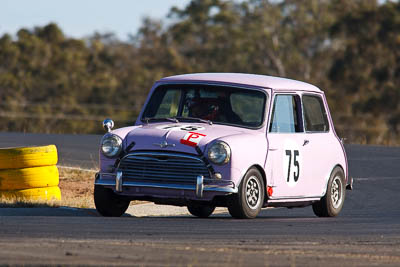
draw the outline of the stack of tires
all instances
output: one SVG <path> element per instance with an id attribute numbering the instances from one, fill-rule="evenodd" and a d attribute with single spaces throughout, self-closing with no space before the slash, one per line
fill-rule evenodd
<path id="1" fill-rule="evenodd" d="M 61 200 L 61 193 L 58 186 L 59 182 L 59 174 L 56 166 L 58 158 L 56 146 L 52 145 L 46 146 L 10 148 L 0 149 L 0 199 L 9 199 L 21 201 L 28 200 Z"/>

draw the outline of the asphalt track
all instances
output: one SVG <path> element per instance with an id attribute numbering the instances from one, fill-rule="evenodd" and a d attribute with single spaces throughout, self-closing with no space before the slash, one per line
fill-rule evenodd
<path id="1" fill-rule="evenodd" d="M 255 220 L 235 220 L 224 214 L 214 215 L 208 219 L 199 219 L 188 216 L 162 217 L 135 217 L 107 218 L 99 217 L 92 211 L 84 213 L 54 211 L 53 217 L 39 212 L 28 214 L 22 212 L 5 215 L 0 211 L 0 265 L 40 265 L 82 265 L 173 266 L 219 266 L 223 265 L 242 266 L 384 266 L 400 266 L 400 147 L 391 147 L 348 145 L 346 149 L 349 159 L 350 173 L 355 179 L 355 190 L 347 192 L 344 208 L 340 216 L 333 218 L 316 218 L 310 207 L 298 209 L 265 209 Z M 100 137 L 94 136 L 11 134 L 7 133 L 0 133 L 0 148 L 19 145 L 34 145 L 54 143 L 58 146 L 60 153 L 60 164 L 90 168 L 96 166 L 93 161 L 97 156 L 97 147 Z"/>

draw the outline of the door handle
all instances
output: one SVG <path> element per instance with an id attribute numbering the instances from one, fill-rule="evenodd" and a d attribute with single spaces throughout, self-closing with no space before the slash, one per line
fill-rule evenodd
<path id="1" fill-rule="evenodd" d="M 309 145 L 309 140 L 304 140 L 303 146 L 307 145 L 308 143 Z"/>

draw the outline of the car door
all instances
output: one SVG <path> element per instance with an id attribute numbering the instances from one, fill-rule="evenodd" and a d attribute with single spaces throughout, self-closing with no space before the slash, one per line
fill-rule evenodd
<path id="1" fill-rule="evenodd" d="M 302 97 L 303 117 L 305 134 L 305 138 L 307 141 L 307 146 L 304 147 L 303 160 L 308 163 L 311 167 L 304 170 L 304 174 L 308 177 L 307 181 L 308 195 L 312 197 L 322 196 L 325 193 L 326 183 L 335 164 L 335 157 L 337 149 L 337 141 L 331 131 L 326 110 L 322 96 L 323 95 L 318 94 L 304 93 Z"/>
<path id="2" fill-rule="evenodd" d="M 266 164 L 266 170 L 270 186 L 274 189 L 271 199 L 284 199 L 301 198 L 307 196 L 307 177 L 304 173 L 306 167 L 303 160 L 304 148 L 307 144 L 305 134 L 303 128 L 301 104 L 301 99 L 299 94 L 291 93 L 275 94 L 273 102 L 273 105 L 267 137 L 269 146 Z"/>

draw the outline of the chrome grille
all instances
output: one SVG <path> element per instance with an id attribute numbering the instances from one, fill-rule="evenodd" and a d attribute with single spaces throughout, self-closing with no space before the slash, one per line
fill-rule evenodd
<path id="1" fill-rule="evenodd" d="M 210 178 L 209 172 L 203 161 L 197 157 L 183 154 L 163 152 L 164 153 L 156 152 L 137 152 L 125 156 L 121 161 L 118 169 L 123 172 L 123 181 L 159 183 L 166 184 L 196 184 L 197 175 L 202 175 L 206 178 Z"/>

